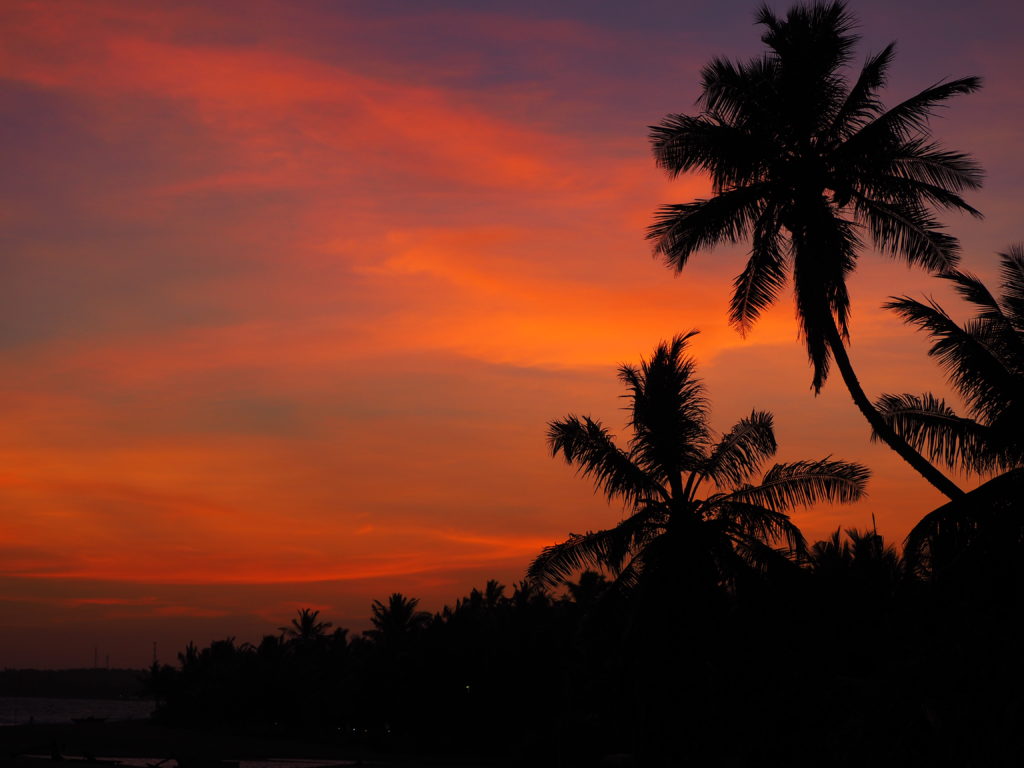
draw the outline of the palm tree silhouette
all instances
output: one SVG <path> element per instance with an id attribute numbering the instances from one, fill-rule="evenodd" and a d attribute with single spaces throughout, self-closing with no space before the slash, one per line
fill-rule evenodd
<path id="1" fill-rule="evenodd" d="M 963 494 L 955 484 L 889 428 L 862 389 L 848 357 L 850 301 L 845 281 L 856 266 L 865 229 L 878 249 L 904 261 L 937 272 L 956 266 L 959 242 L 941 229 L 932 209 L 953 209 L 980 216 L 958 193 L 981 186 L 981 171 L 968 155 L 944 149 L 930 138 L 927 120 L 948 98 L 978 90 L 981 80 L 971 77 L 936 84 L 886 111 L 879 98 L 894 51 L 893 43 L 867 60 L 854 84 L 847 84 L 841 69 L 852 59 L 854 21 L 842 2 L 793 7 L 783 20 L 763 6 L 756 21 L 766 28 L 761 40 L 769 47 L 764 55 L 741 64 L 716 57 L 703 68 L 699 115 L 669 114 L 650 132 L 656 162 L 672 176 L 699 169 L 711 175 L 714 197 L 660 208 L 647 235 L 669 266 L 680 271 L 694 252 L 751 238 L 752 246 L 746 266 L 735 280 L 729 320 L 742 334 L 748 331 L 762 311 L 774 303 L 792 273 L 799 327 L 813 370 L 813 389 L 821 391 L 833 358 L 854 401 L 877 435 L 939 490 L 953 499 Z"/>
<path id="2" fill-rule="evenodd" d="M 419 600 L 415 598 L 408 598 L 400 593 L 394 593 L 389 596 L 387 604 L 375 599 L 372 604 L 372 619 L 373 629 L 363 632 L 366 636 L 386 646 L 404 646 L 410 637 L 426 627 L 432 617 L 429 613 L 418 610 Z"/>
<path id="3" fill-rule="evenodd" d="M 1019 521 L 1018 499 L 1024 486 L 1024 246 L 1016 244 L 1000 255 L 1002 291 L 996 296 L 974 275 L 953 269 L 941 275 L 975 310 L 974 318 L 960 325 L 935 301 L 921 302 L 906 296 L 893 299 L 884 306 L 927 333 L 933 342 L 928 354 L 937 359 L 967 407 L 968 416 L 960 416 L 948 403 L 932 394 L 883 395 L 876 404 L 887 424 L 919 451 L 952 468 L 975 474 L 1001 473 L 962 499 L 945 505 L 924 517 L 907 538 L 907 552 L 916 555 L 942 547 L 953 554 L 969 544 L 980 525 L 995 526 L 1002 540 L 1024 536 Z"/>
<path id="4" fill-rule="evenodd" d="M 893 595 L 903 579 L 905 573 L 903 560 L 893 546 L 885 544 L 883 537 L 874 530 L 862 532 L 855 528 L 848 528 L 844 540 L 838 528 L 829 539 L 816 542 L 810 549 L 808 561 L 812 572 L 825 583 L 832 599 L 842 598 L 838 602 L 847 609 L 851 593 L 876 601 L 881 601 Z"/>
<path id="5" fill-rule="evenodd" d="M 318 622 L 319 610 L 305 608 L 297 611 L 297 617 L 292 619 L 290 626 L 278 627 L 281 632 L 291 638 L 300 642 L 313 642 L 325 636 L 327 630 L 333 626 L 331 622 Z"/>
<path id="6" fill-rule="evenodd" d="M 716 441 L 708 422 L 708 403 L 693 360 L 683 353 L 695 330 L 659 345 L 648 362 L 619 368 L 619 379 L 627 386 L 632 436 L 624 450 L 598 420 L 573 415 L 549 423 L 548 441 L 554 456 L 560 454 L 609 498 L 623 501 L 628 515 L 614 528 L 572 535 L 564 542 L 545 548 L 528 569 L 530 578 L 548 585 L 563 583 L 579 569 L 608 567 L 615 573 L 617 584 L 629 588 L 637 585 L 645 573 L 651 572 L 701 588 L 712 585 L 733 586 L 737 574 L 767 566 L 784 556 L 773 545 L 784 545 L 783 552 L 803 553 L 804 538 L 785 512 L 795 505 L 808 505 L 820 500 L 850 502 L 862 497 L 869 471 L 861 465 L 828 459 L 774 464 L 755 485 L 749 480 L 776 451 L 772 415 L 755 410 Z"/>
<path id="7" fill-rule="evenodd" d="M 939 276 L 951 282 L 959 294 L 976 308 L 975 318 L 961 326 L 934 301 L 922 302 L 906 297 L 895 298 L 884 306 L 897 312 L 905 321 L 925 331 L 933 339 L 929 352 L 947 372 L 949 380 L 966 404 L 970 417 L 961 417 L 941 399 L 931 395 L 885 395 L 878 400 L 878 408 L 888 424 L 914 447 L 953 468 L 980 474 L 995 471 L 1005 472 L 1024 466 L 1024 245 L 1014 245 L 1001 258 L 1002 294 L 995 297 L 976 276 L 955 269 Z"/>

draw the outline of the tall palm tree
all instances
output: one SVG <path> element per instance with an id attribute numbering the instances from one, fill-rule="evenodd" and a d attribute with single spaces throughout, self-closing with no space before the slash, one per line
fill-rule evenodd
<path id="1" fill-rule="evenodd" d="M 921 302 L 906 296 L 894 298 L 885 306 L 928 334 L 932 341 L 929 354 L 937 359 L 967 407 L 967 416 L 961 416 L 943 400 L 930 393 L 884 395 L 876 402 L 886 424 L 918 450 L 947 466 L 973 474 L 999 474 L 961 500 L 945 505 L 924 517 L 908 536 L 907 551 L 918 556 L 943 557 L 934 549 L 943 548 L 953 557 L 977 538 L 979 525 L 990 529 L 986 535 L 1005 541 L 1022 538 L 1019 498 L 1024 487 L 1024 245 L 1015 245 L 1000 255 L 1002 291 L 996 296 L 974 275 L 953 269 L 942 275 L 975 310 L 975 317 L 960 325 L 935 301 Z"/>
<path id="2" fill-rule="evenodd" d="M 708 404 L 702 382 L 695 376 L 695 362 L 684 353 L 695 330 L 658 345 L 652 357 L 638 368 L 623 364 L 618 376 L 628 389 L 630 438 L 625 449 L 615 444 L 613 435 L 597 420 L 573 415 L 549 423 L 548 441 L 554 455 L 561 455 L 610 499 L 622 500 L 628 513 L 615 528 L 571 535 L 566 541 L 546 548 L 530 566 L 529 577 L 547 585 L 562 583 L 581 568 L 611 568 L 619 585 L 633 587 L 652 569 L 659 576 L 701 588 L 713 585 L 732 587 L 738 574 L 768 566 L 782 556 L 776 546 L 791 553 L 805 551 L 804 538 L 785 512 L 795 505 L 809 505 L 819 500 L 850 502 L 862 497 L 869 472 L 861 465 L 828 459 L 775 464 L 754 484 L 750 480 L 777 450 L 771 413 L 754 411 L 717 439 L 709 425 Z"/>
<path id="3" fill-rule="evenodd" d="M 960 244 L 939 225 L 933 209 L 952 209 L 980 216 L 959 194 L 981 186 L 981 170 L 967 154 L 946 150 L 931 139 L 927 123 L 934 110 L 953 96 L 978 90 L 981 81 L 975 76 L 936 84 L 886 111 L 879 97 L 895 50 L 892 44 L 868 58 L 853 84 L 846 81 L 843 70 L 853 57 L 854 21 L 842 2 L 793 7 L 783 19 L 764 6 L 757 15 L 767 52 L 743 64 L 716 57 L 703 68 L 699 115 L 669 114 L 649 134 L 656 162 L 673 177 L 688 171 L 708 172 L 713 185 L 713 197 L 660 208 L 648 233 L 656 251 L 678 272 L 694 252 L 750 238 L 752 245 L 746 266 L 735 280 L 729 320 L 743 334 L 774 303 L 792 274 L 799 328 L 812 366 L 814 391 L 821 391 L 833 358 L 853 399 L 876 433 L 933 485 L 952 499 L 963 491 L 889 428 L 862 389 L 848 357 L 850 301 L 846 284 L 862 248 L 864 231 L 880 251 L 937 273 L 957 264 Z"/>

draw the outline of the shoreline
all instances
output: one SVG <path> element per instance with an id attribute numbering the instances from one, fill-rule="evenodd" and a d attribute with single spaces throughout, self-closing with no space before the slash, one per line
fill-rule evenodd
<path id="1" fill-rule="evenodd" d="M 14 768 L 29 768 L 59 762 L 65 765 L 110 765 L 122 760 L 145 760 L 165 768 L 174 768 L 179 758 L 204 766 L 233 765 L 248 768 L 247 763 L 269 763 L 280 768 L 300 765 L 304 768 L 338 768 L 342 766 L 378 766 L 382 768 L 410 768 L 422 766 L 437 768 L 481 768 L 489 763 L 476 758 L 459 756 L 419 756 L 387 752 L 351 743 L 333 743 L 320 734 L 296 734 L 292 737 L 271 737 L 242 730 L 210 730 L 177 728 L 155 724 L 145 719 L 112 722 L 77 724 L 24 724 L 0 727 L 0 764 Z M 54 753 L 60 755 L 60 761 L 53 759 Z"/>

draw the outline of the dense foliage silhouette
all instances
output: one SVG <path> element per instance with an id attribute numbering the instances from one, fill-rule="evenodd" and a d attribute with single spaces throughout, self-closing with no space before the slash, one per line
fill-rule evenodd
<path id="1" fill-rule="evenodd" d="M 775 302 L 791 275 L 800 330 L 813 368 L 813 389 L 822 388 L 834 360 L 856 405 L 880 438 L 946 496 L 957 499 L 963 492 L 887 424 L 862 389 L 848 357 L 850 299 L 846 284 L 863 247 L 861 232 L 867 232 L 878 250 L 935 273 L 951 269 L 959 261 L 959 243 L 942 229 L 933 212 L 937 207 L 980 215 L 959 193 L 979 187 L 982 173 L 968 155 L 944 149 L 929 136 L 928 119 L 947 99 L 977 90 L 981 82 L 976 76 L 938 83 L 886 111 L 879 97 L 895 52 L 893 43 L 868 59 L 852 84 L 844 75 L 856 42 L 853 19 L 843 2 L 793 6 L 783 19 L 764 6 L 757 16 L 767 50 L 757 58 L 737 63 L 716 57 L 703 68 L 698 115 L 670 114 L 650 132 L 655 161 L 672 176 L 699 170 L 711 175 L 714 197 L 660 208 L 648 235 L 671 268 L 681 271 L 694 252 L 750 238 L 752 245 L 746 267 L 735 280 L 729 320 L 742 332 L 748 331 L 763 310 Z"/>
<path id="2" fill-rule="evenodd" d="M 936 576 L 962 570 L 965 561 L 973 561 L 966 571 L 976 576 L 980 564 L 1000 570 L 998 577 L 989 577 L 1005 589 L 1020 583 L 1023 577 L 1016 565 L 1024 551 L 1024 413 L 1024 248 L 1016 244 L 1000 255 L 1002 284 L 1000 293 L 992 293 L 974 274 L 952 269 L 941 275 L 974 310 L 974 317 L 960 324 L 934 301 L 923 302 L 906 296 L 893 299 L 887 306 L 931 338 L 930 356 L 936 358 L 966 406 L 968 415 L 960 416 L 950 404 L 930 393 L 883 395 L 876 404 L 887 423 L 916 448 L 954 469 L 989 477 L 979 488 L 925 516 L 910 532 L 906 550 L 914 565 Z"/>
<path id="3" fill-rule="evenodd" d="M 289 637 L 296 639 L 304 643 L 316 643 L 333 624 L 329 622 L 318 622 L 319 610 L 308 609 L 300 609 L 297 613 L 297 618 L 293 618 L 289 626 L 280 627 L 279 630 Z"/>
<path id="4" fill-rule="evenodd" d="M 615 528 L 572 535 L 566 541 L 547 548 L 532 564 L 529 575 L 552 587 L 585 567 L 611 569 L 618 584 L 628 588 L 652 579 L 677 589 L 706 593 L 718 586 L 733 590 L 748 571 L 778 566 L 780 559 L 803 557 L 806 547 L 802 535 L 785 512 L 795 505 L 810 505 L 818 501 L 849 502 L 862 497 L 869 472 L 862 465 L 829 459 L 774 464 L 755 482 L 750 482 L 777 450 L 771 413 L 754 410 L 717 439 L 709 423 L 709 407 L 704 386 L 696 374 L 695 361 L 684 353 L 696 330 L 659 345 L 650 358 L 637 367 L 623 364 L 618 375 L 627 388 L 630 436 L 626 448 L 617 446 L 610 431 L 593 418 L 572 415 L 549 423 L 548 441 L 554 455 L 561 455 L 610 499 L 623 502 L 627 515 Z"/>
<path id="5" fill-rule="evenodd" d="M 801 566 L 757 573 L 758 586 L 710 604 L 674 589 L 660 593 L 669 604 L 660 606 L 639 591 L 620 591 L 601 574 L 586 570 L 559 595 L 528 581 L 515 586 L 510 595 L 495 581 L 434 613 L 396 645 L 380 634 L 351 635 L 341 628 L 307 643 L 296 635 L 269 635 L 255 645 L 228 639 L 184 650 L 176 666 L 154 666 L 147 679 L 160 704 L 156 718 L 165 724 L 336 742 L 340 754 L 474 755 L 500 765 L 595 766 L 603 755 L 626 754 L 640 766 L 1002 765 L 1004 757 L 1022 746 L 1020 630 L 1012 619 L 1020 605 L 964 600 L 909 568 L 877 532 L 846 531 L 812 545 Z"/>
<path id="6" fill-rule="evenodd" d="M 928 353 L 939 361 L 950 381 L 967 406 L 968 417 L 959 416 L 951 406 L 933 395 L 884 395 L 876 404 L 888 424 L 916 448 L 950 467 L 976 473 L 1006 472 L 1024 467 L 1024 246 L 1016 245 L 1001 255 L 1002 291 L 994 295 L 975 275 L 955 269 L 941 274 L 972 307 L 975 316 L 961 325 L 934 301 L 922 302 L 909 297 L 895 298 L 885 306 L 927 333 L 933 342 Z"/>
<path id="7" fill-rule="evenodd" d="M 321 619 L 318 610 L 300 609 L 293 620 L 255 645 L 228 639 L 183 649 L 177 667 L 153 665 L 146 682 L 164 724 L 335 742 L 341 755 L 411 754 L 479 759 L 502 765 L 587 766 L 600 762 L 643 766 L 998 765 L 1023 746 L 1024 714 L 1019 541 L 993 536 L 992 513 L 1020 523 L 1019 492 L 1002 495 L 994 507 L 972 493 L 973 536 L 952 567 L 936 558 L 937 545 L 949 550 L 949 536 L 936 536 L 927 563 L 913 550 L 906 559 L 877 532 L 847 529 L 809 547 L 784 511 L 791 503 L 855 499 L 863 493 L 865 468 L 830 460 L 775 465 L 756 483 L 748 482 L 776 450 L 770 415 L 755 411 L 720 437 L 709 428 L 707 398 L 685 349 L 691 333 L 659 345 L 650 359 L 618 371 L 628 389 L 630 438 L 623 449 L 597 420 L 575 415 L 549 424 L 549 446 L 611 497 L 625 502 L 626 519 L 613 529 L 573 537 L 542 552 L 510 596 L 496 580 L 432 614 L 419 609 L 419 600 L 396 592 L 371 604 L 371 628 L 356 636 Z M 982 320 L 961 328 L 988 340 Z M 1008 292 L 999 306 L 1009 313 L 1013 298 Z"/>

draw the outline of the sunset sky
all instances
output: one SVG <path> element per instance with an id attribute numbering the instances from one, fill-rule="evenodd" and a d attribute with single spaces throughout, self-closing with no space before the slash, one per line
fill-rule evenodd
<path id="1" fill-rule="evenodd" d="M 678 278 L 653 257 L 642 235 L 656 206 L 707 194 L 703 177 L 667 180 L 650 159 L 646 127 L 670 112 L 695 112 L 699 67 L 715 54 L 745 58 L 761 51 L 753 0 L 436 2 L 2 2 L 0 8 L 0 403 L 0 666 L 91 666 L 94 650 L 117 666 L 145 666 L 155 641 L 165 662 L 190 640 L 256 640 L 308 605 L 339 626 L 365 629 L 371 600 L 401 590 L 432 611 L 491 578 L 514 583 L 537 551 L 575 531 L 610 526 L 621 515 L 545 448 L 546 421 L 572 412 L 593 414 L 620 431 L 624 417 L 615 370 L 677 332 L 699 327 L 694 346 L 721 431 L 754 408 L 775 412 L 781 460 L 831 455 L 871 466 L 870 499 L 857 505 L 799 510 L 793 517 L 812 541 L 841 526 L 872 525 L 895 541 L 943 498 L 885 448 L 874 446 L 838 375 L 814 398 L 789 292 L 744 340 L 725 322 L 730 283 L 742 266 L 744 247 L 700 254 Z M 1024 57 L 1020 45 L 1024 6 L 1000 0 L 977 2 L 852 2 L 863 28 L 857 62 L 895 38 L 899 45 L 886 100 L 889 105 L 943 78 L 983 75 L 983 91 L 955 99 L 932 128 L 946 145 L 974 153 L 988 173 L 985 188 L 968 199 L 987 219 L 944 218 L 964 246 L 964 266 L 994 282 L 997 251 L 1024 237 Z M 891 294 L 933 295 L 953 310 L 958 302 L 935 280 L 867 250 L 853 281 L 852 359 L 869 393 L 948 391 L 920 336 L 878 307 Z"/>

